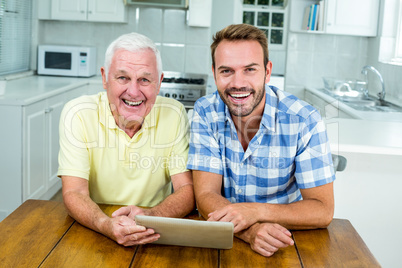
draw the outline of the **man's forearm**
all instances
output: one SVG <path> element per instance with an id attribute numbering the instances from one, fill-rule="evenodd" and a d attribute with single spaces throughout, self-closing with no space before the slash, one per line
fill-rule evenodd
<path id="1" fill-rule="evenodd" d="M 185 216 L 191 212 L 194 208 L 195 204 L 193 186 L 192 184 L 188 184 L 183 186 L 178 189 L 173 193 L 166 198 L 166 199 L 156 206 L 148 210 L 149 214 L 155 216 L 169 217 L 173 217 L 180 218 Z"/>
<path id="2" fill-rule="evenodd" d="M 324 228 L 328 226 L 332 219 L 333 215 L 333 209 L 324 204 L 318 200 L 302 200 L 289 204 L 256 204 L 260 206 L 260 222 L 270 222 L 277 223 L 289 229 L 307 229 Z"/>
<path id="3" fill-rule="evenodd" d="M 263 221 L 278 223 L 289 229 L 305 229 L 324 228 L 328 226 L 332 220 L 334 211 L 333 183 L 329 183 L 324 185 L 307 189 L 300 189 L 303 199 L 303 200 L 288 204 L 264 204 L 263 209 L 258 213 L 263 217 Z"/>
<path id="4" fill-rule="evenodd" d="M 108 236 L 106 232 L 107 228 L 105 228 L 106 222 L 109 218 L 99 207 L 90 197 L 76 192 L 68 192 L 63 195 L 65 205 L 69 215 L 83 225 L 93 230 Z"/>
<path id="5" fill-rule="evenodd" d="M 221 195 L 213 192 L 207 192 L 209 193 L 201 194 L 196 197 L 197 201 L 197 206 L 198 210 L 205 219 L 208 219 L 208 214 L 224 207 L 231 204 L 232 203 Z"/>

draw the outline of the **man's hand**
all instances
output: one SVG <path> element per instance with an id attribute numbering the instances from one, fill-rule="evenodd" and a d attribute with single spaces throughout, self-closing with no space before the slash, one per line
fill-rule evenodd
<path id="1" fill-rule="evenodd" d="M 234 233 L 244 230 L 248 228 L 252 225 L 258 222 L 258 218 L 257 217 L 259 214 L 256 207 L 256 204 L 252 203 L 234 203 L 236 204 L 231 204 L 224 207 L 220 209 L 208 214 L 208 221 L 215 221 L 232 222 L 234 225 Z"/>
<path id="2" fill-rule="evenodd" d="M 251 248 L 258 253 L 266 257 L 270 257 L 280 248 L 284 248 L 294 244 L 294 242 L 291 238 L 291 233 L 285 228 L 278 224 L 270 223 L 257 223 L 252 226 L 248 229 L 240 233 L 239 236 L 240 238 L 249 243 Z"/>
<path id="3" fill-rule="evenodd" d="M 147 210 L 136 206 L 131 205 L 129 206 L 121 207 L 112 213 L 112 217 L 122 216 L 126 216 L 134 221 L 136 215 L 148 215 L 147 212 Z"/>
<path id="4" fill-rule="evenodd" d="M 135 221 L 134 221 L 126 216 L 117 216 L 110 219 L 110 232 L 109 237 L 114 240 L 118 243 L 125 246 L 131 246 L 140 244 L 144 244 L 153 242 L 159 239 L 160 235 L 155 233 L 153 229 L 148 229 L 144 226 L 136 225 Z"/>

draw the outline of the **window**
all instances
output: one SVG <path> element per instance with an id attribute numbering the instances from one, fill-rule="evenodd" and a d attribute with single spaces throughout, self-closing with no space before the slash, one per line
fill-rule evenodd
<path id="1" fill-rule="evenodd" d="M 0 75 L 25 71 L 29 69 L 30 64 L 31 34 L 31 1 L 25 0 L 0 0 Z"/>
<path id="2" fill-rule="evenodd" d="M 251 24 L 265 31 L 269 42 L 270 49 L 284 49 L 286 42 L 285 43 L 286 33 L 286 7 L 285 0 L 243 0 L 243 23 Z"/>
<path id="3" fill-rule="evenodd" d="M 399 19 L 397 29 L 396 39 L 395 54 L 395 58 L 394 60 L 398 62 L 402 62 L 402 0 L 400 0 L 399 13 Z"/>

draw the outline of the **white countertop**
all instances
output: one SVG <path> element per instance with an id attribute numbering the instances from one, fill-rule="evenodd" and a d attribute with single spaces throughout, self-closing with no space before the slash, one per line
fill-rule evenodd
<path id="1" fill-rule="evenodd" d="M 321 91 L 314 88 L 307 88 L 305 89 L 318 96 L 327 102 L 337 105 L 339 109 L 355 118 L 356 119 L 344 118 L 336 118 L 324 119 L 327 129 L 328 136 L 330 141 L 331 149 L 332 153 L 345 152 L 393 155 L 402 155 L 402 113 L 392 112 L 383 112 L 361 111 L 356 110 L 326 94 Z"/>
<path id="2" fill-rule="evenodd" d="M 306 87 L 305 89 L 318 96 L 324 100 L 330 103 L 335 103 L 338 105 L 339 109 L 352 116 L 357 119 L 372 120 L 378 121 L 397 122 L 402 122 L 402 113 L 398 112 L 385 112 L 365 111 L 361 111 L 354 109 L 342 102 L 341 102 L 317 89 L 316 88 Z"/>
<path id="3" fill-rule="evenodd" d="M 332 153 L 343 152 L 366 153 L 374 154 L 402 155 L 402 122 L 386 122 L 370 120 L 351 119 L 339 118 L 336 118 L 326 121 L 327 132 L 330 142 Z"/>
<path id="4" fill-rule="evenodd" d="M 0 96 L 0 105 L 27 105 L 58 94 L 67 90 L 87 85 L 91 83 L 95 83 L 101 85 L 102 81 L 100 76 L 96 76 L 88 78 L 65 77 L 47 76 L 40 76 L 35 75 L 7 81 L 5 94 Z"/>

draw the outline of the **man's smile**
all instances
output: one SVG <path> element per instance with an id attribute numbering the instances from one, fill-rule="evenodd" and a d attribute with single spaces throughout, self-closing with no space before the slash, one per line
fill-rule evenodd
<path id="1" fill-rule="evenodd" d="M 128 101 L 130 100 L 123 99 L 123 102 L 127 105 L 131 107 L 133 107 L 141 105 L 143 103 L 142 99 L 141 101 Z"/>
<path id="2" fill-rule="evenodd" d="M 241 104 L 246 103 L 248 99 L 252 97 L 253 93 L 252 91 L 233 91 L 227 93 L 228 97 L 232 103 L 237 104 Z"/>

